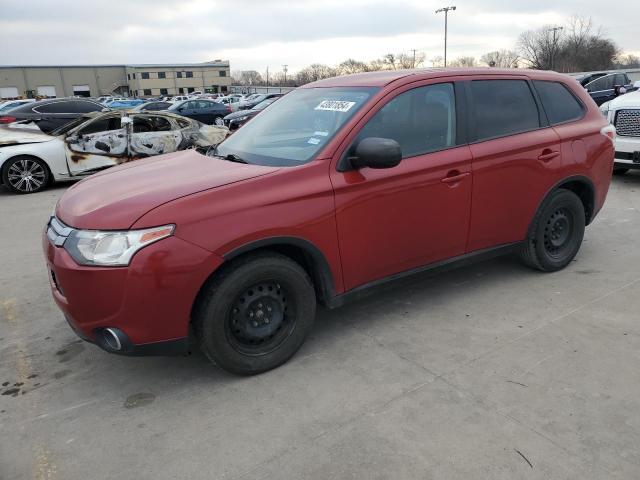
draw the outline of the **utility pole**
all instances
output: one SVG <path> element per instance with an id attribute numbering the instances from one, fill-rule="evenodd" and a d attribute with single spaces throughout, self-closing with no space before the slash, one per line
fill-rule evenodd
<path id="1" fill-rule="evenodd" d="M 444 7 L 439 9 L 435 11 L 436 14 L 442 12 L 444 12 L 445 16 L 445 26 L 444 47 L 444 67 L 448 66 L 447 65 L 447 42 L 448 20 L 448 12 L 450 11 L 454 11 L 456 10 L 456 6 L 451 6 L 447 7 Z"/>
<path id="2" fill-rule="evenodd" d="M 269 84 L 269 66 L 267 66 L 266 71 L 266 85 L 268 88 Z"/>
<path id="3" fill-rule="evenodd" d="M 286 87 L 286 83 L 287 77 L 286 79 L 287 73 L 287 69 L 288 65 L 286 64 L 283 65 L 284 79 L 284 83 Z"/>
<path id="4" fill-rule="evenodd" d="M 563 27 L 559 26 L 561 27 L 553 27 L 548 30 L 549 31 L 553 32 L 553 42 L 552 46 L 550 64 L 551 62 L 551 70 L 554 70 L 555 57 L 557 45 L 557 32 L 563 30 Z"/>
<path id="5" fill-rule="evenodd" d="M 416 56 L 416 49 L 412 49 L 413 53 L 413 59 L 412 68 L 415 68 Z"/>

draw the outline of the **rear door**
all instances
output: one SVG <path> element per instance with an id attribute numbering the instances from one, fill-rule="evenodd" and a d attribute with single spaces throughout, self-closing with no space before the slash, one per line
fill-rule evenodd
<path id="1" fill-rule="evenodd" d="M 471 154 L 460 130 L 458 98 L 454 93 L 454 82 L 431 84 L 419 83 L 399 89 L 386 97 L 374 110 L 365 116 L 347 139 L 347 146 L 337 157 L 351 156 L 358 142 L 367 137 L 378 137 L 394 139 L 400 144 L 404 158 L 395 168 L 379 169 L 364 168 L 342 172 L 332 166 L 331 179 L 335 192 L 335 209 L 345 287 L 349 289 L 391 275 L 462 254 L 466 246 L 471 198 Z"/>
<path id="2" fill-rule="evenodd" d="M 108 115 L 102 115 L 83 126 L 78 130 L 67 135 L 65 139 L 67 163 L 72 174 L 80 174 L 118 164 L 127 160 L 127 135 L 126 128 L 122 128 L 120 114 L 115 113 Z"/>
<path id="3" fill-rule="evenodd" d="M 482 75 L 476 80 L 465 82 L 469 99 L 471 152 L 473 156 L 473 189 L 469 238 L 466 251 L 470 252 L 524 240 L 533 216 L 541 200 L 554 183 L 562 164 L 559 135 L 549 126 L 544 113 L 539 107 L 532 85 L 527 78 L 515 76 L 497 79 Z"/>
<path id="4" fill-rule="evenodd" d="M 133 116 L 133 124 L 132 133 L 130 139 L 130 155 L 131 159 L 137 159 L 176 151 L 182 139 L 182 134 L 167 118 L 160 115 L 148 114 L 138 114 Z"/>

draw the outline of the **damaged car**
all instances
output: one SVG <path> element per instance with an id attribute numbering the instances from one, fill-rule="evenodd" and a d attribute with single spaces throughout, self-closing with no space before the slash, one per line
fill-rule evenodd
<path id="1" fill-rule="evenodd" d="M 33 193 L 41 190 L 54 181 L 59 181 L 79 179 L 109 167 L 147 157 L 193 148 L 204 150 L 219 143 L 227 136 L 228 130 L 223 127 L 205 125 L 192 119 L 165 112 L 140 112 L 114 111 L 105 113 L 87 114 L 47 134 L 31 122 L 20 122 L 0 127 L 0 169 L 2 182 L 16 193 Z"/>

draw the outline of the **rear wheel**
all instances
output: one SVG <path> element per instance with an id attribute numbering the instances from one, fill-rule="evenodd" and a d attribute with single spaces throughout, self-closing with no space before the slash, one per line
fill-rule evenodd
<path id="1" fill-rule="evenodd" d="M 614 175 L 622 175 L 626 174 L 629 170 L 629 168 L 619 167 L 614 167 L 613 172 Z"/>
<path id="2" fill-rule="evenodd" d="M 583 205 L 579 197 L 571 191 L 564 189 L 559 189 L 551 193 L 535 217 L 521 254 L 524 261 L 530 267 L 547 272 L 557 271 L 563 268 L 571 262 L 577 253 L 583 240 L 585 225 L 585 213 Z"/>
<path id="3" fill-rule="evenodd" d="M 248 375 L 260 373 L 275 368 L 288 360 L 301 346 L 312 327 L 315 315 L 316 303 L 314 288 L 308 275 L 300 265 L 287 257 L 276 253 L 261 253 L 243 258 L 230 265 L 205 286 L 195 310 L 194 321 L 201 347 L 207 357 L 222 368 L 235 374 Z"/>
<path id="4" fill-rule="evenodd" d="M 41 160 L 34 157 L 26 156 L 17 156 L 7 161 L 2 170 L 2 178 L 4 183 L 13 191 L 21 194 L 34 193 L 44 189 L 48 184 L 50 180 L 50 174 L 47 165 Z"/>
<path id="5" fill-rule="evenodd" d="M 224 122 L 223 117 L 219 116 L 216 116 L 214 119 L 214 124 L 217 126 L 224 126 Z"/>

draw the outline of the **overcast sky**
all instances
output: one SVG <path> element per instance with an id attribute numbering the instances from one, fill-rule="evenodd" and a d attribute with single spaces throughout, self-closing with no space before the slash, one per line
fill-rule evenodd
<path id="1" fill-rule="evenodd" d="M 82 2 L 67 0 L 0 0 L 0 65 L 200 62 L 216 59 L 230 59 L 232 70 L 253 69 L 263 72 L 268 65 L 273 73 L 288 63 L 290 72 L 315 62 L 334 65 L 349 57 L 361 60 L 372 60 L 388 52 L 409 54 L 414 48 L 425 53 L 427 60 L 442 54 L 444 17 L 434 13 L 435 9 L 449 4 L 424 0 L 90 0 Z M 449 58 L 465 55 L 477 56 L 498 48 L 512 48 L 520 32 L 550 24 L 563 24 L 572 15 L 590 16 L 623 51 L 640 53 L 640 1 L 621 2 L 620 7 L 594 0 L 541 0 L 519 1 L 498 0 L 454 1 L 458 9 L 449 16 Z"/>

